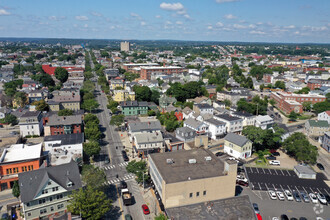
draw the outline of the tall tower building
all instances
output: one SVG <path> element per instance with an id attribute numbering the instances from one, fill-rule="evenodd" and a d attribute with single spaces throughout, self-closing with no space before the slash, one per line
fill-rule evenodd
<path id="1" fill-rule="evenodd" d="M 121 42 L 120 47 L 122 52 L 123 51 L 128 52 L 130 49 L 130 43 L 126 41 L 125 42 Z"/>

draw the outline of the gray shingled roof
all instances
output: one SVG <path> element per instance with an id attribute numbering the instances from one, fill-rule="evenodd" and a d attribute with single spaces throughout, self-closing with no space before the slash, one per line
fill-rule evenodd
<path id="1" fill-rule="evenodd" d="M 228 133 L 225 138 L 225 140 L 226 140 L 232 143 L 241 147 L 245 145 L 248 141 L 251 141 L 244 136 L 235 134 L 236 133 Z"/>
<path id="2" fill-rule="evenodd" d="M 142 122 L 133 122 L 128 124 L 129 128 L 131 132 L 139 132 L 149 130 L 161 130 L 161 125 L 159 121 L 157 120 L 158 121 Z"/>
<path id="3" fill-rule="evenodd" d="M 65 125 L 80 124 L 82 123 L 82 119 L 80 115 L 64 116 L 53 115 L 49 117 L 49 121 L 48 121 L 47 125 L 51 126 L 58 125 Z"/>
<path id="4" fill-rule="evenodd" d="M 83 143 L 84 141 L 84 133 L 76 133 L 71 134 L 67 134 L 57 135 L 45 136 L 44 141 L 45 142 L 52 141 L 56 141 L 61 140 L 61 145 L 79 144 Z"/>
<path id="5" fill-rule="evenodd" d="M 31 201 L 37 196 L 40 191 L 48 181 L 50 179 L 58 184 L 64 188 L 68 191 L 76 190 L 82 187 L 78 166 L 75 162 L 72 161 L 69 163 L 56 166 L 41 168 L 32 171 L 20 173 L 18 174 L 20 190 L 21 200 L 24 203 Z M 68 180 L 73 183 L 72 187 L 68 187 L 67 184 Z"/>

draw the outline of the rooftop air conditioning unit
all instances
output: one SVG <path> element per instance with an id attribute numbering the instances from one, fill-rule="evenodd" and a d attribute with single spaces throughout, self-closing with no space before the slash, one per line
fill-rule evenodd
<path id="1" fill-rule="evenodd" d="M 168 159 L 166 160 L 167 164 L 173 164 L 174 163 L 173 159 Z"/>
<path id="2" fill-rule="evenodd" d="M 206 156 L 205 159 L 207 161 L 211 161 L 212 160 L 211 156 Z"/>
<path id="3" fill-rule="evenodd" d="M 196 159 L 190 159 L 188 160 L 189 164 L 195 164 L 197 162 Z"/>

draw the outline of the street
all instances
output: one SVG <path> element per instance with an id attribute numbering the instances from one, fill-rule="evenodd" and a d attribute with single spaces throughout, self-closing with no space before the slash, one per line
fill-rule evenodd
<path id="1" fill-rule="evenodd" d="M 102 91 L 100 85 L 97 84 L 95 91 L 97 100 L 99 104 L 99 109 L 95 111 L 95 115 L 99 118 L 101 132 L 105 135 L 103 140 L 101 143 L 101 149 L 100 156 L 96 161 L 96 165 L 105 170 L 107 179 L 106 184 L 110 198 L 113 202 L 113 208 L 107 216 L 110 219 L 120 219 L 120 215 L 123 220 L 126 214 L 130 214 L 135 219 L 151 219 L 144 216 L 142 212 L 142 204 L 145 203 L 142 195 L 134 176 L 126 171 L 126 167 L 127 163 L 124 162 L 121 151 L 125 149 L 122 144 L 119 133 L 115 129 L 115 127 L 110 125 L 111 118 L 109 109 L 107 109 L 108 100 L 106 96 Z M 133 200 L 133 205 L 129 206 L 124 206 L 121 199 L 119 185 L 122 180 L 126 181 L 129 190 L 132 194 Z M 110 160 L 109 164 L 104 164 L 104 155 L 109 155 Z M 92 70 L 95 65 L 91 62 Z"/>

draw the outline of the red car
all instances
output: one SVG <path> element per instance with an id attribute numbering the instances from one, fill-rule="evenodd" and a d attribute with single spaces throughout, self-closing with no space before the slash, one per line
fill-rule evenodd
<path id="1" fill-rule="evenodd" d="M 147 205 L 145 204 L 143 204 L 142 207 L 143 213 L 146 215 L 150 214 L 150 211 Z"/>
<path id="2" fill-rule="evenodd" d="M 249 186 L 248 182 L 242 181 L 244 180 L 236 180 L 236 184 L 239 185 L 248 187 Z"/>

